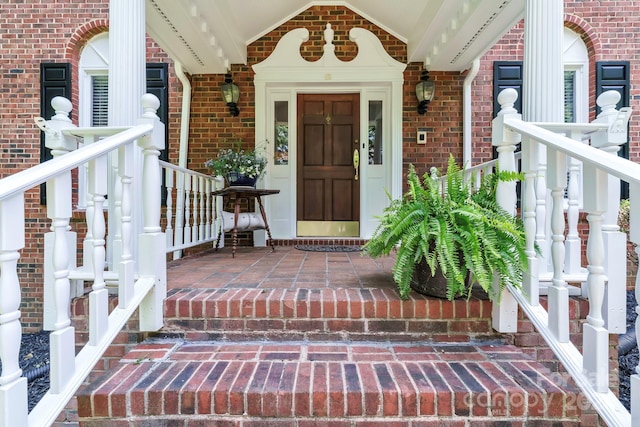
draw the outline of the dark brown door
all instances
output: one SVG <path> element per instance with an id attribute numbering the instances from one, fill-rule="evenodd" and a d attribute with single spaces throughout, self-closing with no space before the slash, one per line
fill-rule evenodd
<path id="1" fill-rule="evenodd" d="M 298 99 L 297 211 L 298 235 L 345 236 L 359 236 L 359 183 L 357 170 L 354 166 L 354 151 L 358 154 L 359 122 L 359 94 L 299 94 Z"/>

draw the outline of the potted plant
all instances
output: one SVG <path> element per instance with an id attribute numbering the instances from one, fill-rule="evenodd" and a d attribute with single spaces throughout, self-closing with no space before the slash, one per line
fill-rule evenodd
<path id="1" fill-rule="evenodd" d="M 493 174 L 484 174 L 477 183 L 472 179 L 465 179 L 464 173 L 450 156 L 444 183 L 436 172 L 429 177 L 426 173 L 421 181 L 416 173 L 414 166 L 410 165 L 407 182 L 408 190 L 401 199 L 393 200 L 380 217 L 380 223 L 371 239 L 363 246 L 363 253 L 376 257 L 390 254 L 392 250 L 398 252 L 392 272 L 401 297 L 405 300 L 412 289 L 435 296 L 448 298 L 469 297 L 478 287 L 491 299 L 496 299 L 507 285 L 521 286 L 523 274 L 527 267 L 526 244 L 524 231 L 521 220 L 500 207 L 496 200 L 496 188 L 499 180 L 518 180 L 521 175 L 515 172 L 497 171 Z M 499 285 L 497 290 L 493 288 L 494 275 L 499 276 Z"/>
<path id="2" fill-rule="evenodd" d="M 256 181 L 265 173 L 267 162 L 267 158 L 258 149 L 252 150 L 247 150 L 243 149 L 240 142 L 236 142 L 232 148 L 224 149 L 220 150 L 216 158 L 207 160 L 204 165 L 211 170 L 212 175 L 225 177 L 228 186 L 255 186 Z"/>

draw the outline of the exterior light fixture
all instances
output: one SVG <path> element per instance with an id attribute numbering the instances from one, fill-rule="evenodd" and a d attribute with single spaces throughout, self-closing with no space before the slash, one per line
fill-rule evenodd
<path id="1" fill-rule="evenodd" d="M 228 72 L 225 76 L 224 84 L 221 85 L 222 97 L 223 100 L 229 108 L 229 111 L 234 117 L 239 115 L 240 111 L 237 104 L 239 97 L 239 90 L 238 85 L 234 84 L 230 74 Z"/>
<path id="2" fill-rule="evenodd" d="M 433 98 L 435 90 L 435 85 L 433 81 L 429 79 L 429 74 L 428 70 L 423 70 L 421 75 L 420 82 L 416 86 L 416 95 L 419 102 L 417 109 L 419 114 L 426 114 L 429 104 Z"/>

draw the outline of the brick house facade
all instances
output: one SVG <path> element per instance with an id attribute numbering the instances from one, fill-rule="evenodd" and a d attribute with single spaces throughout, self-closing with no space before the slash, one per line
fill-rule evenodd
<path id="1" fill-rule="evenodd" d="M 40 63 L 71 63 L 72 100 L 74 107 L 78 105 L 78 61 L 82 49 L 92 37 L 108 30 L 108 1 L 37 3 L 9 0 L 0 5 L 0 62 L 1 66 L 0 99 L 4 108 L 0 119 L 0 178 L 40 162 L 40 131 L 33 123 L 33 118 L 41 115 L 40 80 Z M 355 44 L 348 40 L 348 31 L 356 26 L 370 30 L 378 37 L 389 54 L 398 61 L 407 63 L 407 49 L 404 43 L 342 6 L 313 6 L 249 45 L 247 65 L 232 65 L 231 72 L 241 92 L 239 117 L 231 117 L 220 97 L 220 86 L 224 79 L 223 75 L 191 75 L 192 95 L 188 168 L 205 172 L 204 162 L 233 140 L 240 139 L 249 146 L 254 139 L 253 65 L 267 58 L 282 35 L 299 26 L 310 30 L 310 38 L 302 47 L 302 55 L 309 60 L 318 59 L 322 51 L 322 30 L 329 21 L 335 31 L 336 57 L 347 60 L 355 56 Z M 430 75 L 436 84 L 436 93 L 427 113 L 421 116 L 416 110 L 415 86 L 422 70 L 422 63 L 409 63 L 404 73 L 403 106 L 403 166 L 413 163 L 419 172 L 426 172 L 431 166 L 444 167 L 450 153 L 462 161 L 463 115 L 463 84 L 467 73 L 431 71 Z M 630 106 L 637 110 L 639 95 L 633 83 L 639 78 L 640 26 L 640 1 L 565 1 L 565 25 L 580 35 L 589 52 L 589 121 L 595 117 L 596 67 L 599 61 L 624 60 L 630 62 Z M 491 159 L 490 123 L 493 113 L 493 61 L 522 59 L 523 25 L 518 24 L 481 58 L 479 71 L 472 84 L 472 132 L 473 162 L 477 163 Z M 20 258 L 23 325 L 34 330 L 41 328 L 41 276 L 42 238 L 50 223 L 36 193 L 32 192 L 28 196 L 31 207 L 27 225 L 27 244 Z M 170 58 L 149 38 L 147 44 L 147 61 L 169 63 L 168 158 L 177 164 L 182 90 Z M 630 159 L 640 159 L 638 140 L 640 128 L 633 119 L 630 125 Z M 415 140 L 418 129 L 427 129 L 426 145 L 418 145 Z M 77 111 L 73 110 L 72 119 L 77 123 Z"/>

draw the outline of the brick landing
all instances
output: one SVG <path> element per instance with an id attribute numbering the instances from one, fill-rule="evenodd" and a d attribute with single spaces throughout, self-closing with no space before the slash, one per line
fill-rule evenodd
<path id="1" fill-rule="evenodd" d="M 373 425 L 377 422 L 400 426 L 507 426 L 578 426 L 576 405 L 577 391 L 571 387 L 557 387 L 558 379 L 515 347 L 506 345 L 427 345 L 407 343 L 362 342 L 358 343 L 266 342 L 186 342 L 179 340 L 150 340 L 140 345 L 126 356 L 117 367 L 99 381 L 93 383 L 78 396 L 78 412 L 85 426 L 165 425 L 181 426 L 237 425 L 248 426 L 334 426 Z"/>

